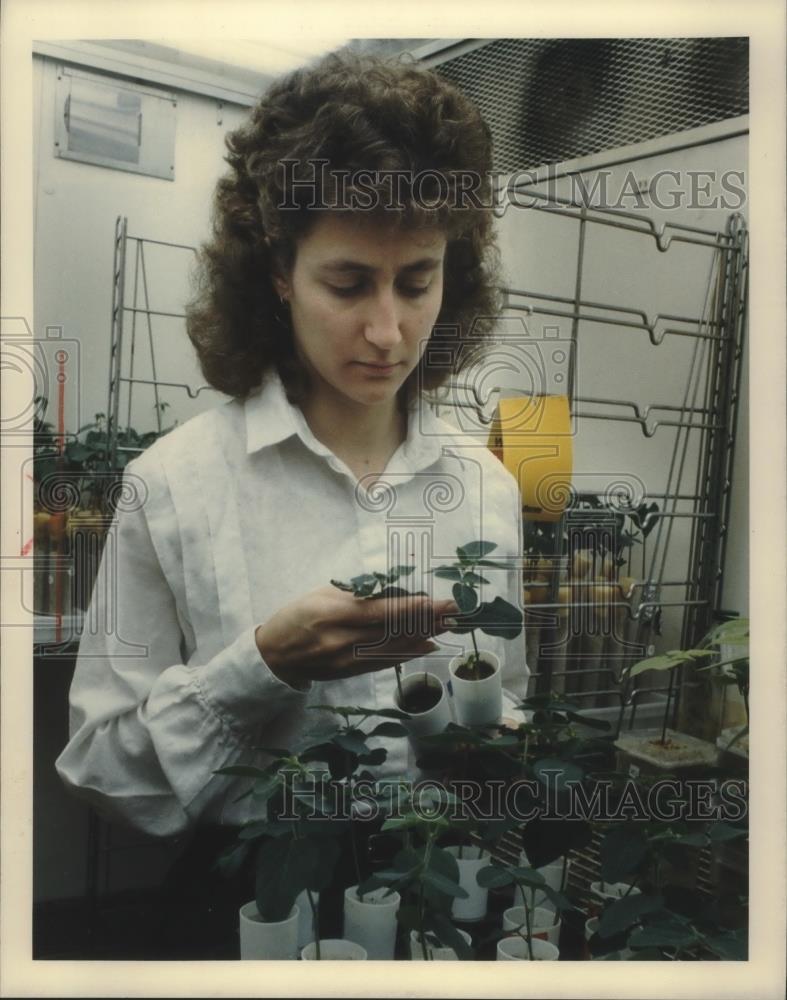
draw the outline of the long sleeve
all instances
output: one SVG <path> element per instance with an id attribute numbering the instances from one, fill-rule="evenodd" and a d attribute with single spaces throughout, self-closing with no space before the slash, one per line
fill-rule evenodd
<path id="1" fill-rule="evenodd" d="M 261 657 L 254 641 L 254 625 L 241 631 L 231 643 L 202 664 L 190 666 L 183 660 L 189 626 L 182 619 L 153 545 L 143 509 L 119 513 L 107 540 L 80 647 L 70 698 L 70 739 L 55 765 L 64 782 L 103 812 L 156 835 L 175 834 L 202 816 L 219 820 L 231 782 L 212 771 L 241 757 L 260 726 L 304 701 L 305 693 L 294 690 L 273 675 Z"/>
<path id="2" fill-rule="evenodd" d="M 511 533 L 514 557 L 506 574 L 506 589 L 502 596 L 523 614 L 524 610 L 522 578 L 523 530 L 521 500 L 518 484 L 511 476 Z M 518 699 L 526 698 L 530 672 L 526 662 L 526 649 L 524 624 L 520 635 L 510 640 L 501 640 L 503 648 L 503 686 Z"/>

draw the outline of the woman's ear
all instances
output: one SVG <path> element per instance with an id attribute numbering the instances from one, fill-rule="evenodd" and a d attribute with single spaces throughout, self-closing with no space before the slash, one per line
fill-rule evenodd
<path id="1" fill-rule="evenodd" d="M 288 299 L 290 294 L 290 286 L 288 281 L 278 272 L 271 273 L 271 280 L 273 287 L 275 293 L 280 300 L 284 301 Z"/>

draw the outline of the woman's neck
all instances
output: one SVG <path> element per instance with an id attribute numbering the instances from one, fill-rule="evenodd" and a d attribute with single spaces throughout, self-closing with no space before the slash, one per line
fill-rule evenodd
<path id="1" fill-rule="evenodd" d="M 357 473 L 381 473 L 396 450 L 405 439 L 407 431 L 407 415 L 396 398 L 389 403 L 371 407 L 344 401 L 340 404 L 335 400 L 317 396 L 306 400 L 301 406 L 305 419 L 315 437 L 344 461 Z"/>

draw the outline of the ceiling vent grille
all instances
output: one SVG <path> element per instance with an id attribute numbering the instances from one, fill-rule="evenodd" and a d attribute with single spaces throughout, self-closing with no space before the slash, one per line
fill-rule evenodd
<path id="1" fill-rule="evenodd" d="M 578 158 L 748 114 L 748 39 L 744 37 L 711 38 L 599 39 L 498 39 L 442 61 L 434 68 L 475 100 L 491 127 L 495 146 L 495 170 L 510 172 Z"/>

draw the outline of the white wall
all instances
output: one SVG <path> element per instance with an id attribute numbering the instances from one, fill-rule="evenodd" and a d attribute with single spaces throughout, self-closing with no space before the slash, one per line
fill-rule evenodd
<path id="1" fill-rule="evenodd" d="M 35 334 L 44 338 L 47 326 L 62 326 L 62 338 L 79 340 L 81 358 L 78 401 L 70 395 L 65 420 L 69 432 L 107 408 L 114 229 L 117 215 L 126 215 L 130 234 L 193 246 L 208 236 L 211 196 L 216 180 L 224 171 L 224 133 L 242 121 L 248 109 L 226 104 L 220 109 L 215 99 L 177 92 L 175 162 L 175 181 L 170 181 L 58 158 L 54 154 L 56 63 L 37 56 L 34 61 L 35 117 L 33 125 L 35 150 Z M 144 250 L 151 307 L 180 313 L 188 296 L 187 274 L 193 254 L 152 246 Z M 198 385 L 204 384 L 182 321 L 153 317 L 158 379 Z M 195 403 L 181 390 L 164 389 L 159 397 L 171 403 L 168 413 L 182 420 L 221 399 L 215 392 L 203 392 Z M 148 386 L 135 387 L 131 426 L 143 430 L 154 427 L 153 395 Z M 137 318 L 136 376 L 149 378 L 148 332 L 142 317 Z M 130 244 L 131 258 L 127 272 L 127 300 L 132 301 L 134 244 Z M 127 315 L 125 330 L 128 345 L 132 319 Z M 127 411 L 122 407 L 121 427 Z"/>

